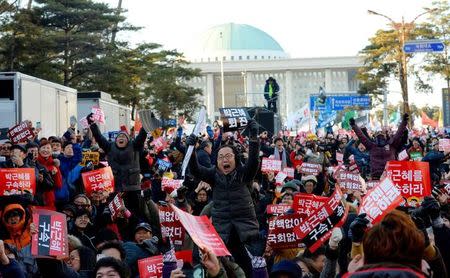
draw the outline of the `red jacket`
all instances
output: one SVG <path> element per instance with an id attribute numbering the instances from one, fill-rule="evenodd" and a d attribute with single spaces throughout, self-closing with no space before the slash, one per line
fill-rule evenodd
<path id="1" fill-rule="evenodd" d="M 61 173 L 59 167 L 55 166 L 53 158 L 51 156 L 46 159 L 39 155 L 37 159 L 39 163 L 45 167 L 47 171 L 51 174 L 54 184 L 55 188 L 60 189 L 62 186 L 63 181 Z M 55 210 L 55 197 L 54 190 L 49 190 L 51 191 L 44 192 L 43 197 L 45 205 L 45 207 L 51 210 Z M 52 170 L 56 170 L 56 174 L 52 174 Z"/>
<path id="2" fill-rule="evenodd" d="M 302 165 L 303 161 L 302 159 L 300 160 L 295 159 L 296 153 L 296 151 L 292 151 L 290 154 L 290 160 L 294 169 L 298 168 L 297 167 L 297 166 Z"/>

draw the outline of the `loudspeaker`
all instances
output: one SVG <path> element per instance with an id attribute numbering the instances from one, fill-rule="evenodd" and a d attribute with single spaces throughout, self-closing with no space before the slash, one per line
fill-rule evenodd
<path id="1" fill-rule="evenodd" d="M 250 108 L 247 110 L 249 114 L 249 116 L 255 120 L 260 125 L 259 129 L 261 131 L 259 132 L 266 131 L 271 135 L 273 135 L 275 131 L 275 123 L 274 114 L 272 111 L 265 109 L 267 108 L 253 107 L 255 108 Z"/>

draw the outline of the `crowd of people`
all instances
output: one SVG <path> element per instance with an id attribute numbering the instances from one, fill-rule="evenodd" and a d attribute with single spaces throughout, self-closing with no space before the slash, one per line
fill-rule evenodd
<path id="1" fill-rule="evenodd" d="M 0 168 L 35 168 L 36 190 L 31 194 L 0 196 L 0 277 L 139 277 L 138 260 L 154 256 L 163 255 L 162 277 L 443 277 L 447 277 L 450 269 L 450 214 L 447 194 L 441 181 L 450 180 L 449 153 L 439 150 L 438 141 L 448 135 L 432 130 L 415 131 L 407 129 L 408 117 L 406 113 L 399 127 L 395 130 L 372 131 L 358 126 L 350 119 L 353 131 L 330 133 L 321 136 L 311 133 L 304 133 L 293 136 L 282 134 L 270 134 L 254 121 L 250 121 L 245 132 L 225 132 L 217 122 L 202 134 L 195 135 L 179 126 L 174 132 L 156 133 L 145 129 L 127 131 L 123 128 L 114 139 L 105 138 L 90 114 L 87 118 L 90 128 L 80 131 L 71 126 L 61 137 L 42 138 L 37 131 L 35 137 L 22 144 L 3 143 L 0 148 L 0 156 L 4 158 Z M 266 209 L 271 204 L 292 204 L 297 193 L 325 197 L 331 196 L 340 186 L 334 174 L 336 166 L 347 167 L 355 166 L 364 181 L 381 179 L 387 162 L 397 160 L 401 152 L 407 152 L 409 160 L 428 162 L 433 194 L 424 198 L 416 207 L 398 207 L 387 213 L 379 223 L 371 226 L 365 214 L 357 214 L 364 192 L 346 190 L 342 200 L 349 212 L 344 224 L 333 229 L 328 239 L 312 251 L 304 243 L 295 248 L 275 249 L 268 243 L 269 221 L 273 216 Z M 195 216 L 207 215 L 232 256 L 219 257 L 207 246 L 196 246 L 189 234 L 185 232 L 183 241 L 176 243 L 161 230 L 160 210 L 171 204 Z M 32 213 L 36 206 L 65 214 L 68 228 L 68 256 L 64 258 L 37 257 L 31 255 L 31 242 L 38 229 L 32 222 Z M 114 177 L 114 192 L 99 191 L 87 192 L 81 174 L 107 166 L 111 167 Z M 261 170 L 261 160 L 268 157 L 280 161 L 283 168 L 294 168 L 294 175 L 277 183 L 275 172 Z M 118 193 L 123 198 L 124 206 L 118 217 L 111 217 L 109 204 Z M 302 174 L 303 163 L 320 164 L 320 172 L 316 175 Z M 192 260 L 180 264 L 174 256 L 179 250 L 192 250 Z M 163 178 L 184 179 L 182 186 L 177 188 L 162 187 Z M 82 160 L 84 151 L 99 152 L 99 164 Z M 183 160 L 190 146 L 195 147 L 183 178 Z M 161 148 L 153 142 L 158 140 L 158 133 L 167 144 Z M 163 161 L 170 162 L 170 167 L 160 167 Z M 293 213 L 291 208 L 284 213 Z"/>

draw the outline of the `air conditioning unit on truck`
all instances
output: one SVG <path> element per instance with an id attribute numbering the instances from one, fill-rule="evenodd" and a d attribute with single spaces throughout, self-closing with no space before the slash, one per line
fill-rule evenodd
<path id="1" fill-rule="evenodd" d="M 41 79 L 23 74 L 19 72 L 0 72 L 0 127 L 2 131 L 26 120 L 32 121 L 34 127 L 41 127 L 40 137 L 48 137 L 54 135 L 61 136 L 67 129 L 70 125 L 70 120 L 77 117 L 77 90 Z"/>

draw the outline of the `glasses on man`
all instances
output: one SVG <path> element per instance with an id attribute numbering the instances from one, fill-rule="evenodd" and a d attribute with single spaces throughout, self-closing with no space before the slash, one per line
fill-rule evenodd
<path id="1" fill-rule="evenodd" d="M 218 160 L 222 160 L 226 159 L 229 160 L 233 158 L 234 158 L 234 154 L 230 153 L 229 153 L 225 155 L 220 155 L 218 156 Z"/>

